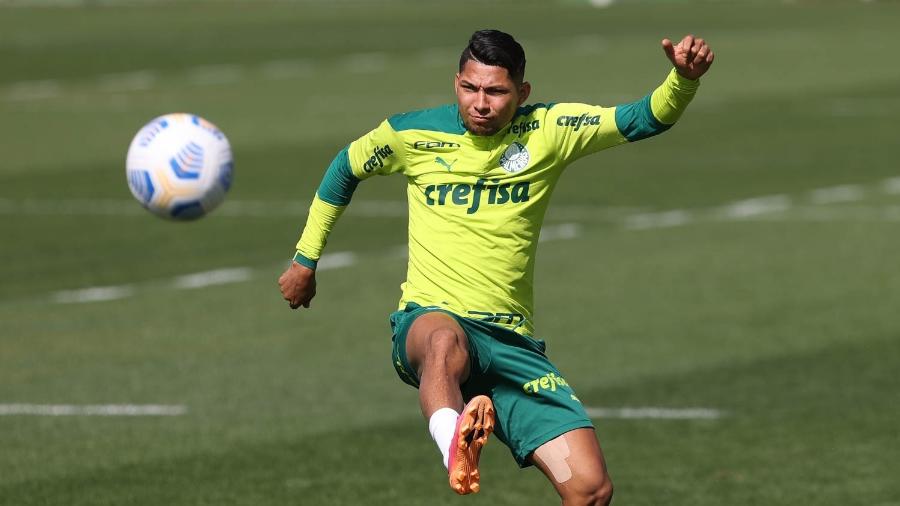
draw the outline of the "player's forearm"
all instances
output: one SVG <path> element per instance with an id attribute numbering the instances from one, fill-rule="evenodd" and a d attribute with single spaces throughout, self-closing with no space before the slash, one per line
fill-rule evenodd
<path id="1" fill-rule="evenodd" d="M 651 93 L 640 100 L 632 103 L 620 105 L 616 107 L 615 117 L 618 130 L 627 140 L 632 142 L 657 135 L 669 129 L 680 117 L 692 99 L 699 85 L 699 80 L 692 80 L 682 77 L 673 69 L 662 84 Z"/>
<path id="2" fill-rule="evenodd" d="M 359 180 L 351 171 L 349 163 L 347 148 L 344 148 L 334 159 L 328 169 L 317 191 L 309 210 L 307 222 L 299 241 L 296 246 L 297 252 L 293 260 L 314 270 L 327 241 L 328 237 L 333 227 L 350 201 Z"/>
<path id="3" fill-rule="evenodd" d="M 700 83 L 699 79 L 693 80 L 683 77 L 673 69 L 669 74 L 663 84 L 658 87 L 651 95 L 650 104 L 654 117 L 660 122 L 667 125 L 672 125 L 678 120 L 693 98 Z"/>
<path id="4" fill-rule="evenodd" d="M 315 270 L 318 261 L 327 242 L 327 238 L 346 206 L 336 206 L 323 201 L 317 193 L 310 207 L 307 221 L 296 247 L 297 251 L 294 258 L 300 264 Z"/>

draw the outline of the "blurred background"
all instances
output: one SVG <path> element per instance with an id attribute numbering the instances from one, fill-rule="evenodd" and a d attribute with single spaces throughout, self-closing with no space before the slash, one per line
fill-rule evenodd
<path id="1" fill-rule="evenodd" d="M 337 151 L 391 114 L 453 102 L 452 81 L 460 52 L 474 29 L 497 28 L 514 34 L 526 49 L 533 102 L 573 101 L 604 105 L 633 101 L 652 91 L 670 70 L 659 41 L 692 33 L 706 37 L 718 57 L 682 121 L 665 135 L 588 157 L 569 167 L 553 197 L 537 265 L 536 324 L 551 357 L 592 412 L 616 488 L 617 505 L 900 504 L 897 415 L 900 411 L 900 165 L 900 68 L 895 51 L 900 2 L 831 1 L 243 1 L 0 0 L 0 505 L 201 504 L 456 504 L 417 406 L 416 392 L 399 381 L 390 365 L 389 313 L 395 310 L 405 272 L 404 178 L 375 178 L 362 184 L 330 240 L 311 311 L 290 312 L 277 291 L 276 279 L 287 264 L 324 169 Z M 231 140 L 236 166 L 234 185 L 223 206 L 196 223 L 171 223 L 148 214 L 129 194 L 124 175 L 125 152 L 137 129 L 156 116 L 178 110 L 198 114 L 217 124 Z M 489 505 L 555 505 L 557 497 L 538 470 L 519 471 L 505 448 L 496 440 L 483 455 L 482 492 L 466 502 Z"/>

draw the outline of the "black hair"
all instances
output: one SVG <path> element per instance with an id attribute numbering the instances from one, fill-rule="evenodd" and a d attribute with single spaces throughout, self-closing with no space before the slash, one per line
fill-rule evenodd
<path id="1" fill-rule="evenodd" d="M 517 84 L 521 84 L 524 79 L 526 60 L 523 48 L 511 35 L 498 30 L 480 30 L 472 34 L 467 46 L 460 55 L 459 70 L 462 71 L 466 61 L 473 60 L 487 65 L 503 67 L 507 70 L 511 79 Z"/>

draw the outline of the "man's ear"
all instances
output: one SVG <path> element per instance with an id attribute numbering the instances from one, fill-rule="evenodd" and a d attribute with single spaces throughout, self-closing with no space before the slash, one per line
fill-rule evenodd
<path id="1" fill-rule="evenodd" d="M 521 106 L 528 98 L 531 92 L 531 83 L 527 82 L 523 82 L 519 89 L 519 94 L 518 105 Z"/>

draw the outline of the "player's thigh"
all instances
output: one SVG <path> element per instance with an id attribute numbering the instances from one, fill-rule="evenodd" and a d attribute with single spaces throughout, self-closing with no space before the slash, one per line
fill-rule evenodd
<path id="1" fill-rule="evenodd" d="M 438 311 L 432 311 L 417 317 L 412 324 L 407 334 L 406 343 L 406 355 L 411 367 L 420 373 L 430 354 L 438 354 L 449 362 L 464 365 L 468 364 L 468 340 L 465 332 L 456 319 L 446 313 Z"/>
<path id="2" fill-rule="evenodd" d="M 579 502 L 586 500 L 611 496 L 612 485 L 608 475 L 605 462 L 600 445 L 592 428 L 582 428 L 570 431 L 540 446 L 531 456 L 532 461 L 548 478 L 564 500 L 575 500 Z"/>

